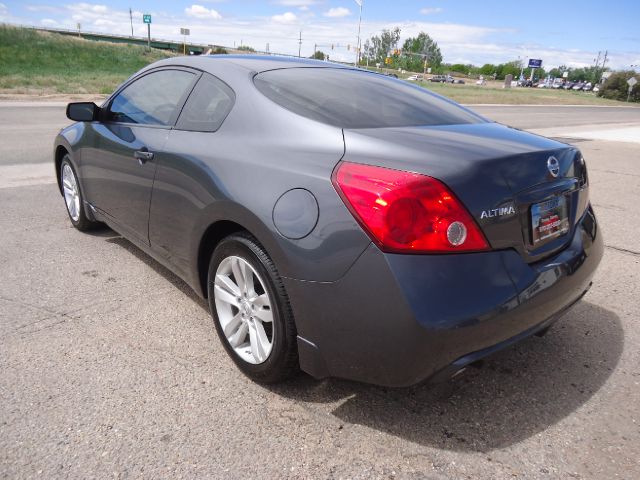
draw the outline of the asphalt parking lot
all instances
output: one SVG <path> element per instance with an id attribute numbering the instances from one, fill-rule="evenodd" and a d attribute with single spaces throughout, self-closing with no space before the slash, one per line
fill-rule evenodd
<path id="1" fill-rule="evenodd" d="M 62 105 L 0 104 L 0 478 L 10 478 L 511 478 L 640 479 L 640 218 L 640 133 L 640 108 L 584 107 L 477 107 L 483 115 L 511 125 L 566 139 L 581 148 L 589 165 L 591 198 L 605 236 L 606 252 L 591 292 L 543 338 L 534 337 L 490 358 L 482 368 L 470 370 L 447 383 L 394 390 L 336 380 L 317 381 L 305 376 L 287 384 L 268 388 L 254 384 L 239 374 L 217 339 L 206 305 L 183 282 L 108 228 L 85 235 L 72 229 L 55 184 L 50 149 L 56 131 L 67 123 Z M 603 141 L 593 132 L 607 132 Z"/>

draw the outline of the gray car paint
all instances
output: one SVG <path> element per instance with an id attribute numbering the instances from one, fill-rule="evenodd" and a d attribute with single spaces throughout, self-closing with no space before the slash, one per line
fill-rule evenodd
<path id="1" fill-rule="evenodd" d="M 584 163 L 575 148 L 488 122 L 473 125 L 393 129 L 345 130 L 306 119 L 278 106 L 258 92 L 251 81 L 256 73 L 270 69 L 303 66 L 335 68 L 328 63 L 259 57 L 179 58 L 157 62 L 136 75 L 158 68 L 182 66 L 208 72 L 234 88 L 236 102 L 219 131 L 207 133 L 94 122 L 69 126 L 56 138 L 56 160 L 66 148 L 79 172 L 88 214 L 97 216 L 184 279 L 200 295 L 205 295 L 202 258 L 212 231 L 232 223 L 251 232 L 264 246 L 284 278 L 296 319 L 301 366 L 316 377 L 331 375 L 389 385 L 405 385 L 417 382 L 465 355 L 504 342 L 526 330 L 541 326 L 585 292 L 601 255 L 602 236 L 584 225 L 589 222 L 587 187 L 579 182 Z M 446 182 L 477 219 L 495 251 L 460 255 L 396 255 L 381 253 L 354 219 L 331 185 L 331 173 L 341 160 L 371 164 L 423 173 Z M 527 243 L 526 219 L 529 205 L 561 191 L 570 197 L 572 232 L 533 250 Z M 279 197 L 293 189 L 306 189 L 316 198 L 318 213 L 313 230 L 303 238 L 279 233 L 273 218 L 295 216 L 297 212 L 273 212 Z M 480 220 L 480 212 L 513 202 L 517 215 Z M 85 177 L 123 195 L 119 200 L 96 198 Z M 132 148 L 153 148 L 155 159 L 143 165 L 128 155 Z M 551 153 L 559 159 L 562 173 L 557 181 L 548 177 L 544 164 Z M 137 210 L 129 223 L 116 217 L 130 194 Z M 559 272 L 550 287 L 536 290 L 542 274 L 550 270 Z M 575 272 L 568 267 L 585 257 Z"/>

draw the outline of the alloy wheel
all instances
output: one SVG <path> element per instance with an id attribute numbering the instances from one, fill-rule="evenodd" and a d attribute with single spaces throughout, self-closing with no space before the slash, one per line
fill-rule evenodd
<path id="1" fill-rule="evenodd" d="M 261 364 L 267 360 L 273 347 L 273 316 L 272 303 L 263 281 L 253 267 L 244 258 L 237 256 L 228 256 L 221 261 L 216 272 L 214 284 L 214 299 L 219 321 L 226 339 L 237 355 L 245 361 L 252 364 Z"/>
<path id="2" fill-rule="evenodd" d="M 78 221 L 80 217 L 80 197 L 77 180 L 71 166 L 67 163 L 65 163 L 62 170 L 62 181 L 65 201 L 69 215 L 74 222 Z"/>

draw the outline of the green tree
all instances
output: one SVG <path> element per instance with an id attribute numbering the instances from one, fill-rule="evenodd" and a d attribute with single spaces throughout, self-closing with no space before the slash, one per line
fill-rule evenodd
<path id="1" fill-rule="evenodd" d="M 425 60 L 428 66 L 435 68 L 439 68 L 442 63 L 442 55 L 437 43 L 425 32 L 420 32 L 417 37 L 406 39 L 403 45 L 402 52 L 405 58 L 402 67 L 408 70 L 417 71 L 422 70 Z"/>
<path id="2" fill-rule="evenodd" d="M 587 81 L 589 74 L 584 68 L 575 68 L 570 71 L 569 76 L 569 80 L 574 82 L 579 81 Z"/>
<path id="3" fill-rule="evenodd" d="M 454 72 L 461 73 L 466 75 L 469 74 L 470 69 L 470 65 L 458 64 L 451 64 L 453 65 L 448 65 L 448 70 L 452 72 Z"/>
<path id="4" fill-rule="evenodd" d="M 312 55 L 308 58 L 319 60 L 325 60 L 327 57 L 327 55 L 323 52 L 319 50 Z"/>
<path id="5" fill-rule="evenodd" d="M 387 58 L 388 53 L 396 49 L 400 38 L 401 31 L 399 27 L 396 27 L 392 30 L 383 30 L 380 36 L 373 36 L 365 42 L 363 50 L 365 64 L 367 58 L 372 62 L 384 63 L 385 58 Z"/>
<path id="6" fill-rule="evenodd" d="M 480 69 L 480 74 L 486 77 L 493 75 L 496 71 L 496 66 L 492 64 L 484 64 Z"/>
<path id="7" fill-rule="evenodd" d="M 612 73 L 601 87 L 597 94 L 600 97 L 616 100 L 626 101 L 629 87 L 627 82 L 631 77 L 635 77 L 640 83 L 640 76 L 633 71 L 623 71 Z M 633 89 L 629 99 L 632 102 L 640 102 L 640 85 L 637 84 Z"/>
<path id="8" fill-rule="evenodd" d="M 565 65 L 561 65 L 561 66 L 551 69 L 548 73 L 549 76 L 556 78 L 562 78 L 564 73 L 565 72 L 569 72 L 571 69 Z"/>
<path id="9" fill-rule="evenodd" d="M 252 52 L 256 52 L 257 51 L 253 48 L 249 46 L 245 45 L 241 45 L 236 49 L 240 51 Z"/>
<path id="10" fill-rule="evenodd" d="M 515 60 L 501 65 L 501 68 L 499 76 L 500 79 L 504 79 L 508 75 L 512 75 L 513 79 L 516 80 L 519 78 L 521 66 L 519 61 Z"/>

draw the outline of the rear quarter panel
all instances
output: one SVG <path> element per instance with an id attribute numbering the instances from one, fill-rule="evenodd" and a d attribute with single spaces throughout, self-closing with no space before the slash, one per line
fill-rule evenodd
<path id="1" fill-rule="evenodd" d="M 160 252 L 192 285 L 196 284 L 198 256 L 202 236 L 209 226 L 221 220 L 228 220 L 239 224 L 257 237 L 274 260 L 282 276 L 305 280 L 332 281 L 342 276 L 370 242 L 341 201 L 331 183 L 331 172 L 344 154 L 344 143 L 341 129 L 321 124 L 298 116 L 276 105 L 254 89 L 251 72 L 242 72 L 231 80 L 221 75 L 221 79 L 234 86 L 236 103 L 221 128 L 213 133 L 172 130 L 166 145 L 156 174 L 150 211 L 150 239 L 152 247 Z M 273 210 L 277 200 L 286 192 L 294 188 L 303 188 L 313 193 L 319 206 L 318 222 L 309 235 L 297 240 L 286 238 L 277 231 L 273 219 Z"/>

